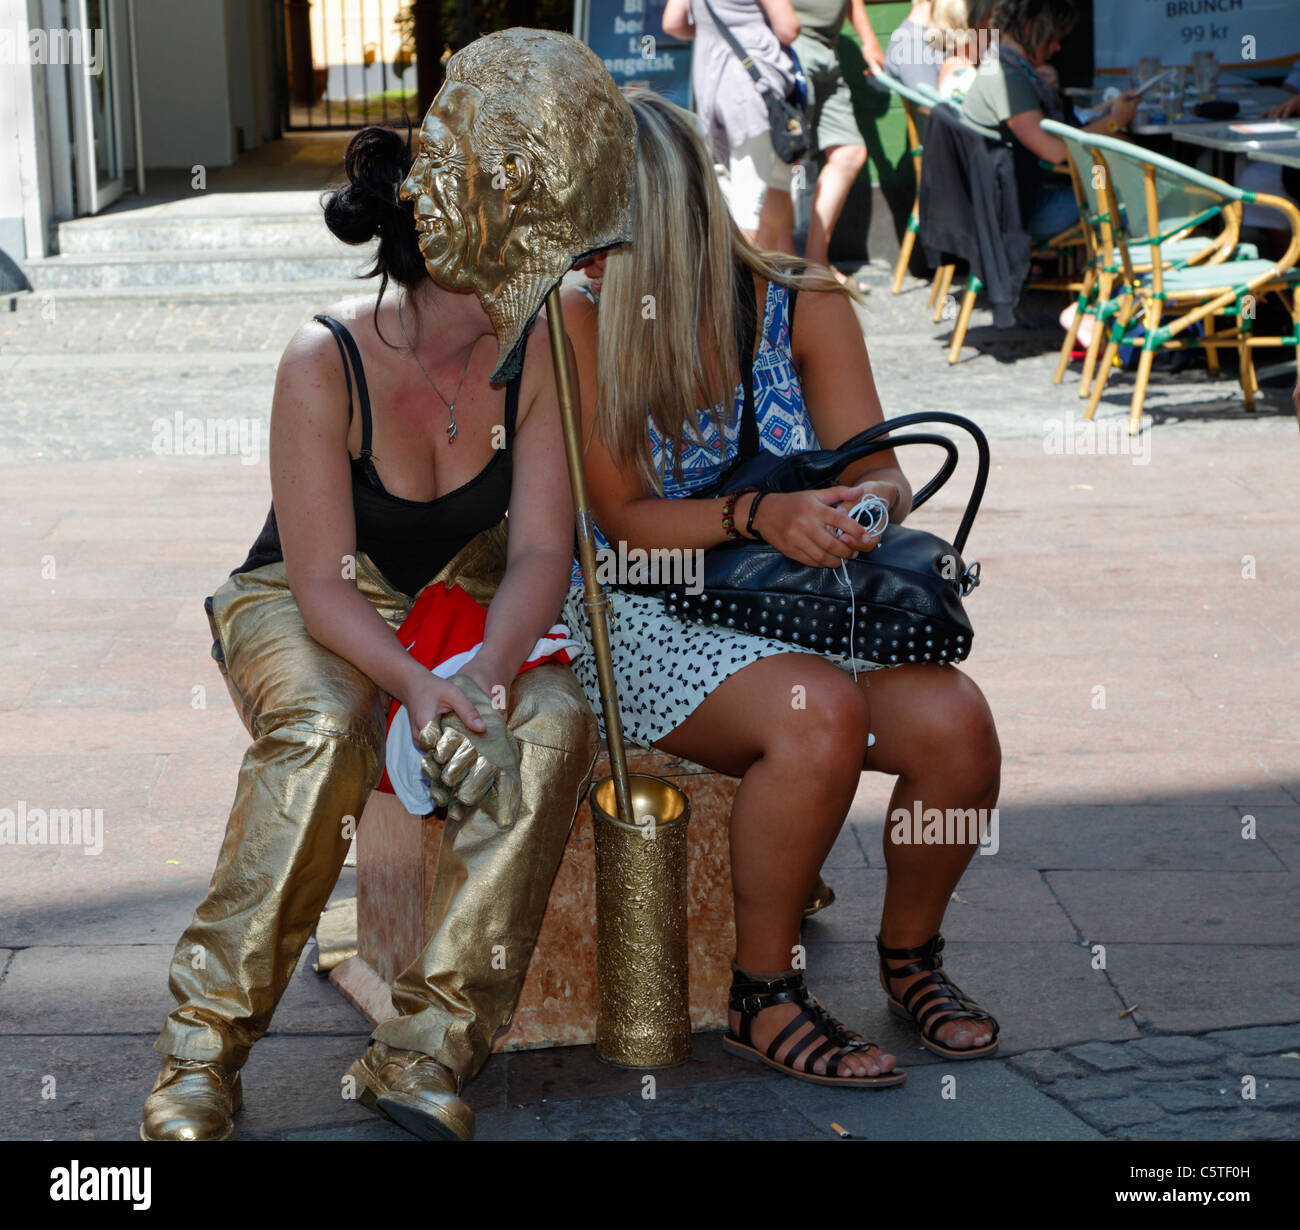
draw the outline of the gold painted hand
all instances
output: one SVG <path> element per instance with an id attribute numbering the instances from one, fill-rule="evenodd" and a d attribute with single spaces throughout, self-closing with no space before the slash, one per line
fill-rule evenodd
<path id="1" fill-rule="evenodd" d="M 518 812 L 522 795 L 519 746 L 506 728 L 505 718 L 478 683 L 467 674 L 457 673 L 449 680 L 463 691 L 487 728 L 482 734 L 470 731 L 456 714 L 444 714 L 439 723 L 429 722 L 420 733 L 418 743 L 427 754 L 421 759 L 424 772 L 430 781 L 431 794 L 438 805 L 447 807 L 449 819 L 462 820 L 476 807 L 482 807 L 502 829 L 511 827 Z"/>

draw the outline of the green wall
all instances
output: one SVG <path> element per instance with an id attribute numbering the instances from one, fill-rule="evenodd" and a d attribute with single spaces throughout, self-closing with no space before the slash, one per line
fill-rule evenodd
<path id="1" fill-rule="evenodd" d="M 903 108 L 899 100 L 868 85 L 865 79 L 859 41 L 851 26 L 845 23 L 837 49 L 853 99 L 858 124 L 868 145 L 869 155 L 868 165 L 863 175 L 872 185 L 893 186 L 903 181 L 911 185 L 910 158 L 906 158 L 906 135 Z M 911 7 L 909 0 L 895 0 L 888 3 L 868 3 L 867 13 L 882 48 L 887 47 L 890 35 L 905 18 Z"/>
<path id="2" fill-rule="evenodd" d="M 916 193 L 912 160 L 907 150 L 905 119 L 901 103 L 894 97 L 867 84 L 858 39 L 846 22 L 837 48 L 853 100 L 857 120 L 868 149 L 868 162 L 850 194 L 830 246 L 831 260 L 859 260 L 869 256 L 893 262 Z M 909 0 L 895 0 L 889 3 L 867 3 L 867 13 L 882 48 L 887 47 L 890 35 L 911 9 Z"/>

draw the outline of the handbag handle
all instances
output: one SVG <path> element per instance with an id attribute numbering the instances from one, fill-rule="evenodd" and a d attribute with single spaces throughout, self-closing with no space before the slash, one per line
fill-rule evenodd
<path id="1" fill-rule="evenodd" d="M 887 434 L 899 428 L 940 421 L 962 428 L 973 438 L 977 451 L 977 471 L 968 502 L 952 544 L 960 552 L 963 548 L 983 497 L 989 469 L 989 451 L 986 436 L 972 420 L 949 412 L 933 411 L 912 413 L 884 421 L 858 434 L 833 451 L 837 465 L 836 474 L 849 465 L 868 456 L 897 447 L 918 443 L 935 444 L 945 449 L 946 456 L 938 471 L 914 496 L 912 510 L 919 508 L 941 489 L 956 468 L 957 446 L 946 437 L 928 433 L 914 433 L 890 439 Z"/>

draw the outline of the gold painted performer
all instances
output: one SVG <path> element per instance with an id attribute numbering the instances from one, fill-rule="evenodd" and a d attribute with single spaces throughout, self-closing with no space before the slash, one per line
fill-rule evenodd
<path id="1" fill-rule="evenodd" d="M 383 770 L 388 698 L 404 701 L 437 799 L 450 804 L 433 893 L 440 915 L 426 947 L 392 988 L 398 1016 L 376 1027 L 369 1050 L 350 1068 L 361 1100 L 424 1139 L 471 1137 L 475 1118 L 460 1092 L 486 1061 L 493 1036 L 511 1017 L 561 854 L 596 752 L 596 722 L 570 669 L 553 663 L 517 674 L 529 650 L 553 623 L 568 586 L 574 520 L 547 331 L 533 321 L 544 297 L 574 262 L 629 238 L 634 130 L 632 114 L 597 57 L 567 35 L 513 29 L 476 40 L 448 61 L 446 81 L 424 121 L 415 158 L 392 129 L 364 129 L 348 146 L 348 181 L 325 205 L 328 226 L 350 244 L 378 238 L 379 299 L 348 299 L 298 329 L 279 364 L 271 422 L 272 513 L 248 558 L 209 600 L 215 656 L 253 742 L 245 756 L 219 861 L 206 897 L 175 949 L 169 984 L 177 1002 L 155 1047 L 168 1058 L 145 1105 L 141 1137 L 152 1140 L 227 1139 L 242 1099 L 240 1070 L 270 1018 L 335 883 L 349 846 L 349 829 Z M 461 584 L 489 606 L 482 650 L 450 681 L 440 680 L 406 654 L 395 634 L 419 591 L 434 580 Z M 492 708 L 495 688 L 508 689 L 508 713 Z M 493 968 L 495 945 L 505 945 L 507 969 Z"/>

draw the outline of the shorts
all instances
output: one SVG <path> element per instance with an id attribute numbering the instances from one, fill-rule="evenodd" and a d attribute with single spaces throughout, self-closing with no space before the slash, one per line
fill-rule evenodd
<path id="1" fill-rule="evenodd" d="M 823 42 L 806 34 L 801 34 L 793 44 L 807 79 L 809 98 L 809 121 L 813 137 L 815 155 L 823 155 L 828 150 L 840 145 L 864 145 L 865 141 L 858 126 L 850 91 L 836 53 Z"/>
<path id="2" fill-rule="evenodd" d="M 729 178 L 724 184 L 724 191 L 734 219 L 740 229 L 753 232 L 758 229 L 761 211 L 768 188 L 789 193 L 792 180 L 792 167 L 776 156 L 770 134 L 765 133 L 741 143 L 729 152 Z"/>

